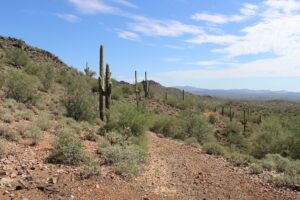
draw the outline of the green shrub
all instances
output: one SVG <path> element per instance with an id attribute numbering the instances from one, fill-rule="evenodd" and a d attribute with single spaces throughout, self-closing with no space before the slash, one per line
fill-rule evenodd
<path id="1" fill-rule="evenodd" d="M 15 142 L 19 141 L 20 137 L 21 136 L 17 133 L 11 130 L 7 127 L 5 127 L 1 126 L 0 129 L 0 137 L 5 139 L 9 141 L 13 141 Z"/>
<path id="2" fill-rule="evenodd" d="M 29 63 L 30 59 L 27 55 L 22 49 L 11 47 L 6 50 L 6 54 L 7 62 L 11 64 L 19 67 L 21 66 L 25 66 Z"/>
<path id="3" fill-rule="evenodd" d="M 272 177 L 268 180 L 278 186 L 283 187 L 292 187 L 300 184 L 300 176 L 295 176 L 287 175 L 283 175 L 285 176 L 276 177 Z"/>
<path id="4" fill-rule="evenodd" d="M 110 120 L 105 126 L 105 128 L 109 131 L 115 130 L 123 135 L 128 137 L 128 138 L 132 136 L 137 137 L 144 134 L 146 129 L 146 124 L 148 119 L 147 115 L 137 111 L 136 107 L 133 105 L 128 104 L 124 104 L 122 105 L 115 106 L 111 109 L 110 116 Z"/>
<path id="5" fill-rule="evenodd" d="M 262 158 L 267 154 L 284 154 L 289 153 L 286 151 L 290 148 L 289 145 L 288 138 L 289 134 L 288 130 L 283 129 L 279 119 L 274 117 L 272 117 L 264 120 L 262 124 L 262 130 L 254 139 L 252 143 L 253 143 L 253 147 L 252 154 L 253 155 L 257 158 Z"/>
<path id="6" fill-rule="evenodd" d="M 220 145 L 216 143 L 205 143 L 202 148 L 203 148 L 203 149 L 207 154 L 214 155 L 225 155 L 226 151 L 225 151 L 224 147 L 223 147 Z"/>
<path id="7" fill-rule="evenodd" d="M 46 113 L 43 113 L 38 116 L 38 120 L 35 122 L 36 126 L 38 126 L 41 130 L 46 131 L 51 128 L 52 125 L 50 115 Z"/>
<path id="8" fill-rule="evenodd" d="M 120 175 L 125 178 L 129 178 L 131 177 L 138 172 L 140 164 L 144 162 L 145 158 L 145 153 L 140 147 L 133 145 L 129 146 L 113 146 L 106 148 L 102 148 L 101 152 L 105 157 L 107 162 L 111 164 L 115 167 L 116 173 Z"/>
<path id="9" fill-rule="evenodd" d="M 245 166 L 249 165 L 249 164 L 254 162 L 255 160 L 252 156 L 243 154 L 236 152 L 234 152 L 230 154 L 230 158 L 233 163 L 237 166 Z"/>
<path id="10" fill-rule="evenodd" d="M 253 174 L 260 174 L 264 171 L 263 170 L 262 166 L 256 163 L 251 163 L 249 167 L 250 167 L 250 173 Z"/>
<path id="11" fill-rule="evenodd" d="M 274 164 L 275 169 L 279 172 L 286 172 L 290 170 L 291 164 L 290 166 L 290 161 L 286 158 L 285 158 L 278 154 L 267 154 L 265 158 L 266 161 L 273 162 Z"/>
<path id="12" fill-rule="evenodd" d="M 79 165 L 87 160 L 86 152 L 85 154 L 84 148 L 80 141 L 80 140 L 70 133 L 69 133 L 65 131 L 60 133 L 56 142 L 55 147 L 51 153 L 48 157 L 48 162 L 56 164 Z"/>
<path id="13" fill-rule="evenodd" d="M 210 114 L 208 119 L 209 121 L 209 123 L 214 124 L 216 123 L 217 119 L 215 114 Z"/>
<path id="14" fill-rule="evenodd" d="M 67 117 L 71 117 L 79 121 L 91 121 L 95 120 L 96 116 L 97 107 L 97 103 L 96 97 L 94 97 L 90 89 L 90 87 L 87 81 L 84 77 L 75 77 L 71 80 L 71 84 L 67 86 L 67 96 L 64 102 L 67 112 Z"/>
<path id="15" fill-rule="evenodd" d="M 187 113 L 183 113 L 182 117 L 181 115 L 182 123 L 181 121 L 182 133 L 180 133 L 184 136 L 184 140 L 186 138 L 193 137 L 197 138 L 198 142 L 204 144 L 202 143 L 209 142 L 213 142 L 216 140 L 213 134 L 213 132 L 212 128 L 204 117 L 200 115 Z"/>
<path id="16" fill-rule="evenodd" d="M 0 120 L 1 120 L 6 123 L 12 123 L 14 121 L 14 117 L 9 113 L 5 113 L 0 115 Z"/>
<path id="17" fill-rule="evenodd" d="M 1 158 L 5 155 L 6 151 L 6 142 L 4 140 L 0 139 L 0 158 Z"/>
<path id="18" fill-rule="evenodd" d="M 241 150 L 246 151 L 251 147 L 249 147 L 250 145 L 248 141 L 246 140 L 244 136 L 239 133 L 235 133 L 231 132 L 233 133 L 229 133 L 229 135 L 227 135 L 226 139 L 227 143 L 231 146 L 234 146 L 240 149 Z"/>
<path id="19" fill-rule="evenodd" d="M 33 75 L 37 76 L 40 80 L 42 84 L 44 89 L 47 90 L 51 87 L 54 81 L 54 71 L 52 67 L 47 65 L 40 65 L 30 64 L 32 65 L 27 65 L 24 70 L 25 70 L 25 72 L 31 75 Z"/>
<path id="20" fill-rule="evenodd" d="M 33 145 L 37 145 L 39 141 L 43 138 L 43 136 L 41 128 L 35 125 L 33 125 L 28 128 L 27 129 L 24 134 L 25 134 L 25 136 L 31 140 L 31 144 Z"/>
<path id="21" fill-rule="evenodd" d="M 156 133 L 159 133 L 165 136 L 166 137 L 172 137 L 174 138 L 179 132 L 178 120 L 175 118 L 170 116 L 164 115 L 160 115 L 158 116 L 154 116 L 154 119 L 150 127 L 150 130 Z"/>
<path id="22" fill-rule="evenodd" d="M 184 142 L 188 145 L 198 148 L 200 147 L 200 146 L 196 138 L 192 137 L 185 139 L 185 141 Z"/>
<path id="23" fill-rule="evenodd" d="M 239 134 L 240 132 L 240 130 L 238 124 L 233 122 L 229 122 L 225 124 L 227 125 L 226 126 L 224 131 L 225 135 L 234 134 Z"/>
<path id="24" fill-rule="evenodd" d="M 36 99 L 36 95 L 39 84 L 39 82 L 37 78 L 33 76 L 25 74 L 24 72 L 17 70 L 13 70 L 8 72 L 5 83 L 6 89 L 7 87 L 6 95 L 8 98 L 12 98 L 19 102 L 25 103 L 34 101 Z"/>
<path id="25" fill-rule="evenodd" d="M 101 170 L 100 163 L 96 161 L 92 161 L 90 162 L 86 165 L 85 166 L 82 173 L 81 172 L 81 177 L 85 179 L 87 179 L 91 177 L 98 176 L 102 175 L 101 174 Z"/>

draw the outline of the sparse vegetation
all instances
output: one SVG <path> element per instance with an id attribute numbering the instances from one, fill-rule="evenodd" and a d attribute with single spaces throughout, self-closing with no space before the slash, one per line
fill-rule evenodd
<path id="1" fill-rule="evenodd" d="M 87 160 L 87 156 L 84 149 L 82 144 L 81 144 L 80 140 L 75 137 L 70 133 L 66 131 L 62 131 L 58 136 L 58 138 L 55 144 L 55 147 L 51 153 L 47 158 L 48 162 L 56 164 L 57 164 L 78 165 L 85 162 Z"/>

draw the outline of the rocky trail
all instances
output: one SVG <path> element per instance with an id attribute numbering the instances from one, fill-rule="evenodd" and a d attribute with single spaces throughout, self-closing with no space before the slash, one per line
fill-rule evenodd
<path id="1" fill-rule="evenodd" d="M 234 167 L 231 163 L 220 157 L 211 156 L 203 153 L 198 149 L 186 145 L 170 139 L 160 138 L 151 132 L 149 136 L 150 143 L 148 160 L 144 168 L 138 176 L 129 181 L 123 180 L 112 173 L 109 168 L 103 170 L 102 177 L 82 180 L 78 178 L 79 170 L 80 169 L 58 165 L 51 165 L 43 163 L 43 157 L 45 157 L 48 148 L 40 149 L 16 149 L 17 154 L 12 155 L 11 160 L 3 159 L 0 162 L 0 200 L 13 199 L 27 200 L 58 199 L 96 200 L 104 199 L 119 200 L 140 199 L 144 200 L 159 199 L 182 199 L 187 200 L 200 199 L 239 199 L 253 199 L 257 200 L 264 199 L 278 200 L 287 199 L 300 199 L 300 192 L 296 192 L 288 190 L 276 188 L 257 177 L 246 173 L 243 169 Z M 31 155 L 30 163 L 21 160 L 28 151 Z M 14 166 L 8 169 L 8 165 Z"/>

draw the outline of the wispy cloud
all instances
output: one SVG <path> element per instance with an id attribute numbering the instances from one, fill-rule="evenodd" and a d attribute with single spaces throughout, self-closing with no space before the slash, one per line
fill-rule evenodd
<path id="1" fill-rule="evenodd" d="M 181 58 L 169 57 L 168 58 L 164 58 L 164 62 L 178 62 L 183 60 Z"/>
<path id="2" fill-rule="evenodd" d="M 73 14 L 61 14 L 55 13 L 57 14 L 53 14 L 59 18 L 69 22 L 74 23 L 80 21 L 80 18 L 77 16 Z"/>
<path id="3" fill-rule="evenodd" d="M 184 24 L 178 21 L 174 20 L 158 20 L 145 17 L 141 16 L 135 16 L 134 18 L 135 22 L 133 22 L 129 23 L 129 29 L 133 31 L 141 33 L 148 36 L 159 36 L 172 37 L 176 37 L 185 34 L 199 34 L 203 32 L 203 31 L 199 26 L 193 25 Z"/>
<path id="4" fill-rule="evenodd" d="M 240 10 L 240 14 L 231 15 L 215 14 L 211 14 L 204 12 L 200 12 L 195 14 L 190 17 L 193 19 L 199 21 L 204 21 L 213 23 L 218 24 L 225 24 L 231 22 L 240 22 L 249 18 L 255 15 L 258 9 L 259 8 L 255 5 L 251 4 L 245 4 Z"/>
<path id="5" fill-rule="evenodd" d="M 108 13 L 112 14 L 119 13 L 120 11 L 119 9 L 108 4 L 102 0 L 68 0 L 68 2 L 75 6 L 80 12 L 88 14 L 103 13 Z"/>
<path id="6" fill-rule="evenodd" d="M 138 6 L 126 0 L 111 0 L 114 2 L 124 6 L 137 9 L 138 7 Z"/>
<path id="7" fill-rule="evenodd" d="M 136 41 L 140 40 L 140 38 L 138 34 L 128 31 L 121 30 L 117 30 L 118 37 L 122 38 L 123 39 L 134 41 Z"/>

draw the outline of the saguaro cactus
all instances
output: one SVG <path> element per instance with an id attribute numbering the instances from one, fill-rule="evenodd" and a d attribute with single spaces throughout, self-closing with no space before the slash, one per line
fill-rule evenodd
<path id="1" fill-rule="evenodd" d="M 104 75 L 104 48 L 102 44 L 100 47 L 100 54 L 99 71 L 100 71 L 98 80 L 99 92 L 99 112 L 100 118 L 103 122 L 104 121 L 105 113 L 105 108 L 107 109 L 109 110 L 110 109 L 111 101 L 111 94 L 112 88 L 111 75 L 110 68 L 109 64 L 106 65 L 106 69 L 105 76 Z M 107 112 L 107 120 L 109 120 L 109 117 Z M 105 107 L 104 109 L 104 97 L 105 99 Z"/>
<path id="2" fill-rule="evenodd" d="M 224 106 L 222 106 L 221 113 L 221 114 L 223 117 L 225 112 L 224 111 Z"/>
<path id="3" fill-rule="evenodd" d="M 147 79 L 147 72 L 145 72 L 145 80 L 143 82 L 143 87 L 145 95 L 145 98 L 148 98 L 149 96 L 149 83 Z"/>
<path id="4" fill-rule="evenodd" d="M 231 123 L 234 117 L 234 114 L 236 113 L 232 112 L 232 108 L 230 107 L 229 115 Z"/>
<path id="5" fill-rule="evenodd" d="M 136 97 L 137 109 L 139 110 L 140 95 L 140 91 L 138 85 L 137 75 L 137 71 L 135 71 L 135 89 Z"/>
<path id="6" fill-rule="evenodd" d="M 240 121 L 243 126 L 243 131 L 245 135 L 248 121 L 246 118 L 246 110 L 244 110 L 243 113 L 243 120 L 240 120 Z"/>
<path id="7" fill-rule="evenodd" d="M 185 90 L 182 90 L 182 99 L 184 102 L 185 98 Z"/>
<path id="8" fill-rule="evenodd" d="M 168 94 L 166 90 L 165 95 L 165 100 L 168 100 Z"/>
<path id="9" fill-rule="evenodd" d="M 99 76 L 98 80 L 99 92 L 99 112 L 100 118 L 103 122 L 104 120 L 104 88 L 104 48 L 102 44 L 100 47 L 100 53 L 99 70 Z"/>

